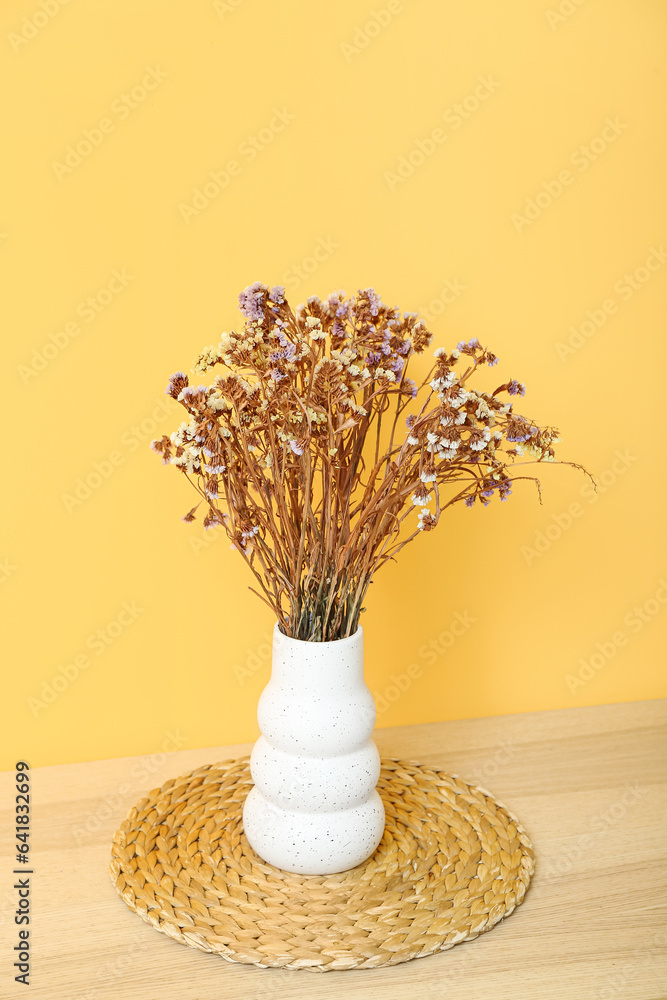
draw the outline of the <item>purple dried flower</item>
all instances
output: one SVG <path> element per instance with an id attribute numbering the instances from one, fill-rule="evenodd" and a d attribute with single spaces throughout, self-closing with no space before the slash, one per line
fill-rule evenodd
<path id="1" fill-rule="evenodd" d="M 344 290 L 340 290 L 330 294 L 327 299 L 327 304 L 330 311 L 334 313 L 334 316 L 341 319 L 347 317 L 349 310 L 349 305 L 344 301 L 346 294 Z"/>
<path id="2" fill-rule="evenodd" d="M 507 392 L 511 395 L 525 395 L 525 385 L 514 379 L 508 384 Z"/>
<path id="3" fill-rule="evenodd" d="M 268 290 L 266 286 L 259 282 L 255 282 L 247 287 L 239 294 L 239 303 L 240 311 L 250 320 L 261 320 L 263 316 L 262 306 L 264 298 Z"/>
<path id="4" fill-rule="evenodd" d="M 269 300 L 276 304 L 282 304 L 285 300 L 284 296 L 285 290 L 284 286 L 276 286 L 278 285 L 272 287 L 270 291 L 268 296 Z"/>
<path id="5" fill-rule="evenodd" d="M 471 507 L 474 505 L 475 501 L 475 496 L 473 495 L 465 498 L 464 502 L 467 507 Z"/>
<path id="6" fill-rule="evenodd" d="M 168 385 L 164 392 L 176 399 L 181 391 L 188 386 L 189 381 L 187 375 L 181 371 L 176 371 L 170 378 Z"/>
<path id="7" fill-rule="evenodd" d="M 372 316 L 377 316 L 381 305 L 381 299 L 373 288 L 367 288 L 360 292 L 368 301 L 369 310 Z"/>

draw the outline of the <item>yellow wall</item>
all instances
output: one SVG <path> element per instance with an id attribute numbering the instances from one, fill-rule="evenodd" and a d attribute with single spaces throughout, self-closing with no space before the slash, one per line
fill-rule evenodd
<path id="1" fill-rule="evenodd" d="M 664 546 L 665 208 L 665 7 L 652 0 L 517 0 L 513 3 L 416 0 L 324 4 L 238 0 L 211 2 L 8 0 L 2 5 L 4 141 L 0 253 L 5 280 L 4 469 L 1 588 L 7 721 L 2 728 L 3 766 L 25 756 L 35 765 L 254 739 L 255 702 L 267 679 L 270 614 L 247 590 L 245 568 L 228 543 L 178 519 L 192 503 L 186 482 L 148 450 L 149 439 L 176 427 L 181 411 L 162 394 L 168 376 L 236 321 L 236 295 L 251 280 L 286 284 L 292 300 L 373 284 L 386 300 L 407 309 L 426 308 L 439 344 L 477 336 L 501 356 L 497 373 L 527 381 L 526 413 L 562 429 L 561 457 L 584 462 L 603 484 L 595 497 L 573 469 L 545 467 L 543 507 L 527 484 L 507 504 L 455 511 L 375 580 L 365 616 L 368 682 L 379 697 L 379 726 L 664 696 L 664 640 L 667 617 L 667 559 Z M 77 484 L 97 472 L 87 498 L 72 503 Z M 195 201 L 213 171 L 221 179 Z"/>

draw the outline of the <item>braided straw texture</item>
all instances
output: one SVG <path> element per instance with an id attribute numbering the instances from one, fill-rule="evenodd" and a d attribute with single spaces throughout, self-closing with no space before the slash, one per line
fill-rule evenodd
<path id="1" fill-rule="evenodd" d="M 252 784 L 247 756 L 199 768 L 152 791 L 133 808 L 114 837 L 110 874 L 118 892 L 129 907 L 154 928 L 191 947 L 218 954 L 229 961 L 265 967 L 327 971 L 393 965 L 444 950 L 487 931 L 521 903 L 535 866 L 530 840 L 514 817 L 487 792 L 450 774 L 412 762 L 384 758 L 378 789 L 386 809 L 386 829 L 380 845 L 370 860 L 346 872 L 328 876 L 304 876 L 285 872 L 261 861 L 246 842 L 242 824 L 242 806 Z"/>

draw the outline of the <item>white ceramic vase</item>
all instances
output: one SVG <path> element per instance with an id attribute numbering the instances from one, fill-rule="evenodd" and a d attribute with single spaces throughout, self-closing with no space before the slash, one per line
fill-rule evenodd
<path id="1" fill-rule="evenodd" d="M 373 853 L 382 838 L 385 819 L 384 808 L 376 787 L 380 771 L 379 752 L 370 737 L 375 723 L 375 704 L 363 676 L 363 631 L 361 626 L 353 636 L 330 642 L 307 642 L 286 637 L 275 625 L 271 677 L 258 702 L 258 719 L 261 735 L 253 748 L 250 764 L 254 785 L 247 797 L 242 817 L 248 842 L 263 860 L 287 871 L 310 875 L 333 874 L 359 865 Z"/>

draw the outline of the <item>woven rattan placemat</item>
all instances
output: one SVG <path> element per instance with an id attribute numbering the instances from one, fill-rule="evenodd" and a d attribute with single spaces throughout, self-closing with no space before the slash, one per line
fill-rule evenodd
<path id="1" fill-rule="evenodd" d="M 386 829 L 380 845 L 370 860 L 346 872 L 328 876 L 305 876 L 288 873 L 262 862 L 246 842 L 242 825 L 242 805 L 252 784 L 247 757 L 202 767 L 166 783 L 136 804 L 114 837 L 110 875 L 120 896 L 145 922 L 182 943 L 242 964 L 322 971 L 388 966 L 444 950 L 487 931 L 522 902 L 535 865 L 530 840 L 512 815 L 487 792 L 449 773 L 407 761 L 384 759 L 378 789 L 386 809 Z"/>

